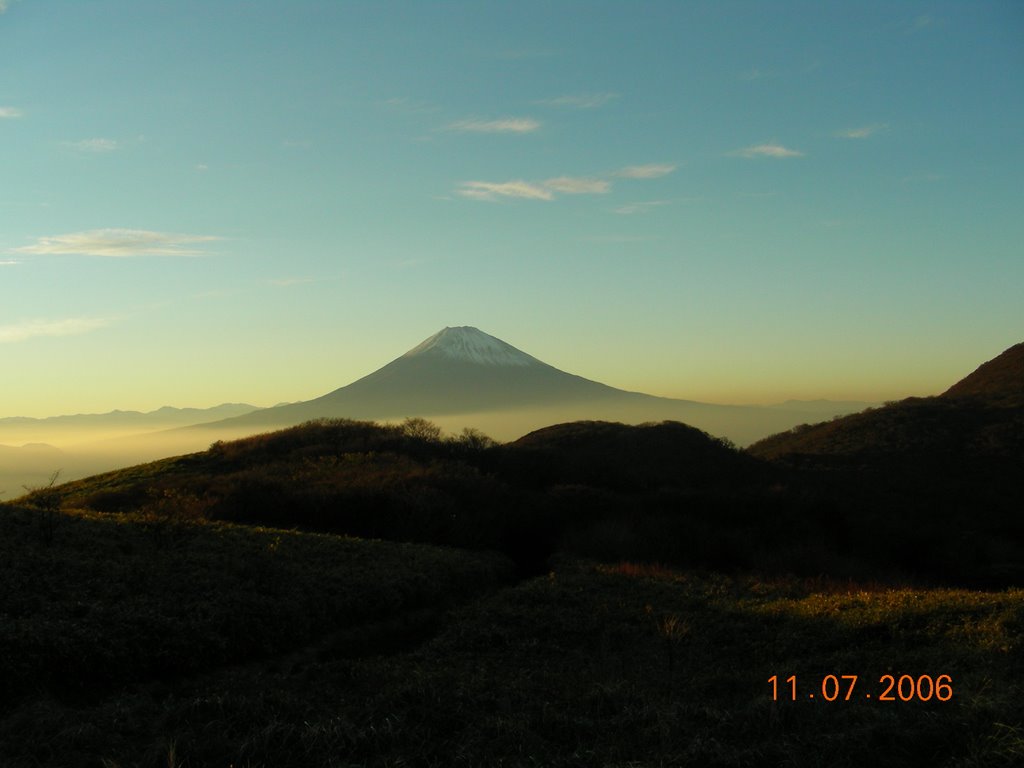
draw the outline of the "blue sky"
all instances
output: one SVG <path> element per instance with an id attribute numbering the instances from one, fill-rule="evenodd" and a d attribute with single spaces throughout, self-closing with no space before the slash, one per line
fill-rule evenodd
<path id="1" fill-rule="evenodd" d="M 0 0 L 0 358 L 7 372 L 0 415 L 31 415 L 309 399 L 367 374 L 446 325 L 475 325 L 560 368 L 623 388 L 716 402 L 772 402 L 788 398 L 885 399 L 937 392 L 1024 336 L 1024 141 L 1024 6 L 1018 3 L 232 2 Z"/>

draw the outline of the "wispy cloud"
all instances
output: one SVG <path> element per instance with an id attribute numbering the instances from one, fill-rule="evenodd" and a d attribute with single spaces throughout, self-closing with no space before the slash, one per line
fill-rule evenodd
<path id="1" fill-rule="evenodd" d="M 614 209 L 615 213 L 623 215 L 631 215 L 641 213 L 645 213 L 657 207 L 668 205 L 672 201 L 666 200 L 656 200 L 652 201 L 636 202 Z"/>
<path id="2" fill-rule="evenodd" d="M 83 152 L 100 153 L 112 152 L 118 148 L 118 142 L 114 140 L 102 138 L 93 138 L 76 141 L 69 141 L 63 142 L 63 145 L 72 149 Z"/>
<path id="3" fill-rule="evenodd" d="M 617 171 L 615 175 L 622 178 L 645 179 L 658 178 L 669 174 L 676 170 L 676 166 L 669 164 L 648 164 L 646 165 L 628 166 Z"/>
<path id="4" fill-rule="evenodd" d="M 106 326 L 110 324 L 109 319 L 80 317 L 57 320 L 49 320 L 33 319 L 0 326 L 0 343 L 14 343 L 41 336 L 56 337 L 78 335 L 90 332 Z"/>
<path id="5" fill-rule="evenodd" d="M 0 107 L 0 119 L 15 119 L 23 116 L 23 112 L 21 109 L 13 107 Z M 1 8 L 0 12 L 2 12 Z"/>
<path id="6" fill-rule="evenodd" d="M 494 201 L 506 198 L 517 198 L 541 200 L 554 200 L 556 195 L 605 194 L 612 190 L 612 178 L 649 179 L 661 177 L 671 173 L 676 169 L 676 165 L 664 164 L 648 164 L 626 167 L 605 176 L 578 177 L 560 176 L 541 181 L 532 181 L 518 180 L 503 182 L 463 181 L 455 192 L 461 197 L 479 200 Z"/>
<path id="7" fill-rule="evenodd" d="M 736 150 L 730 154 L 741 157 L 748 158 L 767 157 L 779 159 L 801 157 L 804 153 L 796 150 L 790 149 L 778 144 L 770 143 L 765 143 Z"/>
<path id="8" fill-rule="evenodd" d="M 588 94 L 568 95 L 550 99 L 541 100 L 534 103 L 548 106 L 557 107 L 579 109 L 591 109 L 601 107 L 618 98 L 620 94 L 608 92 L 609 93 L 596 93 Z"/>
<path id="9" fill-rule="evenodd" d="M 312 283 L 314 278 L 310 278 L 288 277 L 290 278 L 271 279 L 267 281 L 269 284 L 281 287 L 286 287 L 296 285 Z"/>
<path id="10" fill-rule="evenodd" d="M 834 135 L 839 138 L 854 139 L 863 139 L 868 138 L 877 133 L 882 132 L 888 129 L 888 125 L 883 123 L 878 123 L 841 131 L 838 132 Z"/>
<path id="11" fill-rule="evenodd" d="M 0 266 L 11 266 L 20 264 L 22 262 L 15 260 L 0 260 Z"/>
<path id="12" fill-rule="evenodd" d="M 465 120 L 452 123 L 447 126 L 447 130 L 461 132 L 494 133 L 529 133 L 538 130 L 541 126 L 540 122 L 531 118 L 511 118 L 492 120 Z"/>
<path id="13" fill-rule="evenodd" d="M 8 8 L 8 4 L 9 6 L 8 0 L 0 0 L 0 14 L 5 13 Z"/>
<path id="14" fill-rule="evenodd" d="M 610 191 L 611 183 L 603 179 L 566 177 L 562 176 L 544 181 L 543 186 L 551 190 L 564 194 L 603 194 Z"/>
<path id="15" fill-rule="evenodd" d="M 551 191 L 541 186 L 520 180 L 499 183 L 476 181 L 463 182 L 457 192 L 461 196 L 476 200 L 495 201 L 504 198 L 516 198 L 542 200 L 553 200 L 553 195 Z"/>
<path id="16" fill-rule="evenodd" d="M 35 244 L 14 249 L 15 253 L 40 254 L 69 254 L 111 257 L 160 256 L 199 256 L 204 252 L 191 246 L 195 244 L 219 240 L 222 238 L 213 236 L 180 234 L 128 229 L 100 229 L 61 235 L 40 237 Z"/>

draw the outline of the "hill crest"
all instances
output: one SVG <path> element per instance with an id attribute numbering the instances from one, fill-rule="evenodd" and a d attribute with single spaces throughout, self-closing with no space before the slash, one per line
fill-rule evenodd
<path id="1" fill-rule="evenodd" d="M 747 448 L 750 454 L 765 459 L 822 456 L 868 458 L 884 463 L 898 457 L 903 460 L 955 463 L 967 461 L 1011 461 L 1019 463 L 1024 456 L 1024 348 L 1023 342 L 987 362 L 938 397 L 910 398 L 878 408 L 812 425 L 805 424 L 758 441 Z"/>
<path id="2" fill-rule="evenodd" d="M 973 372 L 955 384 L 941 395 L 946 398 L 963 397 L 978 397 L 1002 404 L 1013 405 L 1024 405 L 1024 341 L 1009 348 L 995 358 L 984 363 Z"/>

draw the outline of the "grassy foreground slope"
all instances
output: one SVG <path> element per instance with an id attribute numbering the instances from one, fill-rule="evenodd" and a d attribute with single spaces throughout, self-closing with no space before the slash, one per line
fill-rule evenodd
<path id="1" fill-rule="evenodd" d="M 0 506 L 0 680 L 4 681 L 0 710 L 22 699 L 40 696 L 71 700 L 92 700 L 100 693 L 191 674 L 288 652 L 329 637 L 357 649 L 383 631 L 395 639 L 433 620 L 453 604 L 506 581 L 512 565 L 501 555 L 220 524 L 174 523 L 137 515 L 100 515 L 82 512 L 62 513 L 55 521 L 52 538 L 42 535 L 40 511 Z"/>
<path id="2" fill-rule="evenodd" d="M 632 766 L 914 766 L 1010 768 L 1024 759 L 1024 592 L 885 589 L 785 579 L 734 578 L 626 564 L 597 566 L 567 561 L 548 573 L 457 610 L 433 639 L 412 650 L 384 649 L 356 657 L 337 647 L 225 668 L 184 679 L 83 700 L 33 699 L 13 708 L 0 723 L 0 753 L 6 766 L 47 765 L 164 766 Z M 880 701 L 883 675 L 950 676 L 952 697 L 947 701 Z M 858 675 L 855 697 L 822 700 L 821 680 L 828 675 Z M 772 701 L 771 675 L 799 677 L 799 701 Z"/>

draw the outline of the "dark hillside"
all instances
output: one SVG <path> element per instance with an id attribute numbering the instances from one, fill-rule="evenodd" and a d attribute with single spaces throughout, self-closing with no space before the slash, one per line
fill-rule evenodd
<path id="1" fill-rule="evenodd" d="M 827 457 L 844 458 L 848 462 L 869 463 L 922 463 L 932 466 L 987 462 L 1018 462 L 1024 459 L 1024 407 L 992 405 L 984 400 L 936 397 L 932 398 L 913 398 L 815 425 L 802 425 L 787 432 L 768 437 L 750 446 L 747 453 L 762 459 L 813 462 L 827 462 Z"/>
<path id="2" fill-rule="evenodd" d="M 514 494 L 494 476 L 485 475 L 471 463 L 484 449 L 466 440 L 441 441 L 426 422 L 411 420 L 401 427 L 346 420 L 322 420 L 237 441 L 215 443 L 208 451 L 100 475 L 60 487 L 65 506 L 80 506 L 107 513 L 149 508 L 168 495 L 186 499 L 204 518 L 398 540 L 507 551 L 507 511 Z"/>
<path id="3" fill-rule="evenodd" d="M 1024 462 L 1024 342 L 982 365 L 938 397 L 908 399 L 815 425 L 803 425 L 758 441 L 747 449 L 751 455 L 764 459 L 827 463 L 829 457 L 842 458 L 844 464 L 855 463 L 876 466 L 895 463 L 903 467 L 914 466 L 934 468 L 982 465 L 1014 466 Z"/>
<path id="4" fill-rule="evenodd" d="M 689 426 L 670 422 L 636 427 L 604 422 L 563 423 L 531 434 L 511 444 L 497 445 L 476 433 L 445 439 L 431 423 L 416 419 L 395 427 L 349 421 L 321 421 L 234 442 L 215 444 L 207 451 L 97 476 L 58 488 L 64 506 L 108 513 L 137 512 L 159 521 L 185 518 L 253 524 L 504 552 L 516 563 L 521 576 L 546 571 L 550 556 L 560 553 L 612 561 L 625 558 L 685 567 L 982 586 L 1024 582 L 1024 522 L 1019 513 L 1024 493 L 1024 472 L 1009 472 L 1024 429 L 995 417 L 979 426 L 980 413 L 948 400 L 915 401 L 850 418 L 865 428 L 846 432 L 872 448 L 846 453 L 788 454 L 785 462 L 770 463 L 745 454 Z M 985 460 L 967 461 L 962 434 L 974 434 L 974 451 Z M 928 448 L 914 453 L 912 438 Z M 879 418 L 887 429 L 869 428 Z M 837 429 L 838 421 L 815 429 Z"/>
<path id="5" fill-rule="evenodd" d="M 570 541 L 584 554 L 595 554 L 595 546 L 609 556 L 640 556 L 646 549 L 604 539 L 598 546 L 586 531 L 627 519 L 645 518 L 647 527 L 662 519 L 691 520 L 705 516 L 721 519 L 722 502 L 711 497 L 719 493 L 734 498 L 741 488 L 756 494 L 769 468 L 697 430 L 675 422 L 636 427 L 600 422 L 565 424 L 539 431 L 507 446 L 495 446 L 474 432 L 457 439 L 442 439 L 428 422 L 413 420 L 399 426 L 340 420 L 325 420 L 232 442 L 214 444 L 208 451 L 101 475 L 60 487 L 65 506 L 112 512 L 180 506 L 179 514 L 199 514 L 202 518 L 502 551 L 528 571 L 543 569 L 546 558 Z M 655 554 L 675 560 L 702 547 L 690 541 L 682 548 L 661 546 Z"/>
<path id="6" fill-rule="evenodd" d="M 1024 406 L 1024 342 L 1010 348 L 995 358 L 983 364 L 971 374 L 957 383 L 941 396 L 947 398 L 970 397 L 982 398 L 994 404 Z"/>
<path id="7" fill-rule="evenodd" d="M 671 421 L 633 426 L 617 423 L 588 421 L 555 425 L 534 431 L 502 448 L 503 467 L 526 483 L 555 484 L 583 484 L 618 490 L 636 490 L 668 487 L 701 490 L 748 485 L 764 479 L 770 468 L 733 448 L 730 444 L 688 425 Z"/>
<path id="8" fill-rule="evenodd" d="M 746 449 L 752 455 L 795 470 L 794 481 L 819 498 L 827 498 L 861 529 L 876 528 L 879 554 L 919 572 L 941 570 L 956 581 L 981 586 L 1024 582 L 1024 449 L 1024 403 L 1019 399 L 1023 345 L 1017 345 L 971 374 L 941 397 L 913 398 L 813 426 L 805 425 L 760 441 Z"/>

